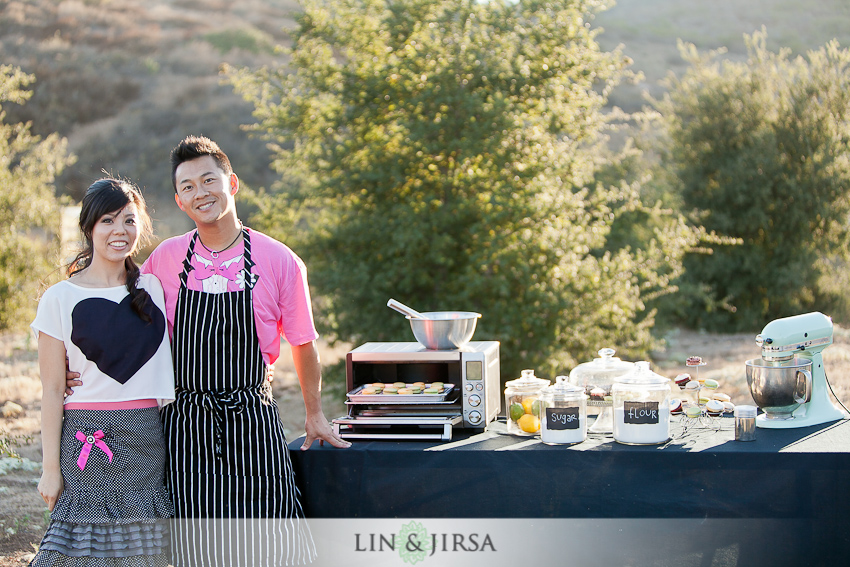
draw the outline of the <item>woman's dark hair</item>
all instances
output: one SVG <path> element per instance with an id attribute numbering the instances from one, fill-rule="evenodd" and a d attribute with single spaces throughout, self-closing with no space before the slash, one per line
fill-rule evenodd
<path id="1" fill-rule="evenodd" d="M 139 238 L 136 246 L 143 245 L 150 239 L 152 231 L 150 218 L 147 213 L 145 201 L 139 190 L 128 181 L 109 178 L 104 178 L 96 181 L 88 188 L 82 202 L 79 225 L 84 241 L 84 248 L 70 264 L 67 271 L 69 277 L 81 271 L 90 265 L 93 254 L 92 232 L 95 225 L 104 215 L 115 213 L 132 203 L 136 205 L 136 222 Z M 137 287 L 140 269 L 129 255 L 124 262 L 126 273 L 126 286 L 131 297 L 131 308 L 143 320 L 147 322 L 152 320 L 145 310 L 151 298 L 145 290 Z M 136 247 L 131 253 L 136 252 Z"/>

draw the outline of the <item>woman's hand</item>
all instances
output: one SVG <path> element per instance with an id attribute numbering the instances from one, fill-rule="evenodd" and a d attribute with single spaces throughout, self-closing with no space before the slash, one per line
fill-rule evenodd
<path id="1" fill-rule="evenodd" d="M 64 482 L 61 471 L 51 471 L 45 470 L 42 475 L 38 485 L 38 491 L 47 505 L 48 509 L 52 512 L 58 499 L 64 488 Z"/>

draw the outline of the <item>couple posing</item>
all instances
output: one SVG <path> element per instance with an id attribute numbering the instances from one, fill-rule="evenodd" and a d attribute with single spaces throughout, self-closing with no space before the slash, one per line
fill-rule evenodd
<path id="1" fill-rule="evenodd" d="M 215 142 L 203 137 L 186 137 L 170 154 L 176 204 L 194 221 L 198 229 L 162 242 L 139 269 L 131 256 L 150 233 L 150 222 L 141 193 L 125 180 L 101 179 L 87 189 L 79 221 L 86 247 L 69 267 L 69 279 L 51 287 L 42 296 L 32 328 L 38 336 L 40 369 L 43 384 L 42 421 L 44 469 L 38 490 L 51 510 L 51 522 L 32 565 L 120 565 L 124 566 L 287 565 L 311 562 L 316 553 L 306 526 L 277 408 L 267 376 L 267 368 L 278 358 L 281 334 L 290 344 L 307 411 L 305 450 L 317 439 L 341 448 L 351 445 L 334 434 L 322 412 L 320 364 L 304 263 L 283 244 L 243 226 L 237 217 L 234 198 L 240 185 L 228 159 Z M 163 521 L 173 512 L 176 519 L 170 534 Z M 66 385 L 76 387 L 72 396 L 64 397 Z"/>

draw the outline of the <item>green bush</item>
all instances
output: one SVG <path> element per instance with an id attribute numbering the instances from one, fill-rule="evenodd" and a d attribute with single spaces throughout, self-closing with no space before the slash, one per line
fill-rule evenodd
<path id="1" fill-rule="evenodd" d="M 29 124 L 6 124 L 3 104 L 7 102 L 23 103 L 30 95 L 26 88 L 34 78 L 10 66 L 0 65 L 0 187 L 4 187 L 0 194 L 0 330 L 24 328 L 32 320 L 40 288 L 50 274 L 57 275 L 59 210 L 53 187 L 54 178 L 74 159 L 66 155 L 66 141 L 53 134 L 43 139 L 30 133 Z"/>
<path id="2" fill-rule="evenodd" d="M 843 265 L 847 252 L 850 175 L 850 52 L 832 42 L 802 58 L 789 59 L 789 51 L 770 52 L 765 48 L 766 32 L 745 36 L 749 54 L 747 62 L 719 61 L 720 51 L 700 55 L 693 45 L 680 47 L 691 68 L 682 78 L 669 78 L 667 95 L 655 105 L 665 119 L 661 147 L 661 170 L 668 173 L 667 181 L 681 199 L 683 210 L 692 212 L 693 218 L 708 230 L 739 239 L 741 246 L 714 247 L 711 254 L 692 254 L 685 259 L 686 284 L 693 291 L 696 304 L 680 313 L 693 326 L 719 331 L 747 330 L 763 326 L 768 320 L 828 306 L 831 291 L 821 285 L 830 265 Z"/>
<path id="3" fill-rule="evenodd" d="M 351 0 L 343 2 L 306 2 L 286 67 L 258 71 L 228 69 L 233 83 L 256 107 L 257 126 L 277 147 L 275 165 L 283 177 L 252 222 L 291 244 L 309 265 L 321 331 L 331 338 L 358 343 L 365 341 L 413 340 L 408 322 L 385 306 L 391 296 L 420 310 L 469 310 L 483 313 L 475 340 L 500 339 L 503 378 L 517 377 L 522 368 L 536 368 L 544 377 L 567 373 L 574 363 L 591 358 L 603 346 L 614 346 L 625 356 L 644 356 L 652 345 L 653 310 L 645 303 L 664 291 L 671 275 L 678 274 L 682 249 L 693 243 L 694 233 L 668 212 L 641 204 L 639 183 L 604 183 L 600 170 L 608 161 L 603 133 L 609 121 L 603 110 L 608 90 L 627 73 L 627 60 L 619 51 L 601 52 L 588 23 L 600 5 L 578 0 L 480 3 L 472 0 L 407 0 L 395 2 Z M 665 219 L 647 231 L 640 247 L 607 242 L 614 222 L 630 210 Z"/>

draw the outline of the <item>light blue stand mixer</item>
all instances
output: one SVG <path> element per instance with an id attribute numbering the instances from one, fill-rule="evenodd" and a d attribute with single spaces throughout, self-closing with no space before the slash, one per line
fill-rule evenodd
<path id="1" fill-rule="evenodd" d="M 818 311 L 770 321 L 756 338 L 756 342 L 761 348 L 762 358 L 745 361 L 748 385 L 754 401 L 765 412 L 756 418 L 756 426 L 763 428 L 798 428 L 826 423 L 848 417 L 845 413 L 833 404 L 829 397 L 828 386 L 821 352 L 833 342 L 833 324 L 831 318 Z"/>

